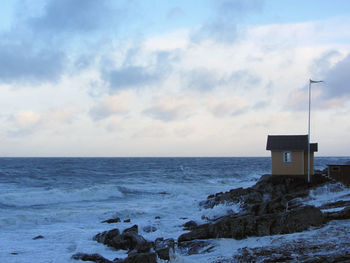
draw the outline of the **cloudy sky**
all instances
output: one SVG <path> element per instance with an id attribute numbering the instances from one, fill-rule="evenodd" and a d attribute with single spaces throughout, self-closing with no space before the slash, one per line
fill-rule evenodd
<path id="1" fill-rule="evenodd" d="M 310 78 L 326 82 L 312 86 L 312 115 L 311 140 L 319 143 L 319 156 L 350 155 L 350 0 L 179 0 L 175 1 L 147 0 L 1 0 L 0 8 L 0 156 L 268 156 L 266 141 L 267 134 L 307 134 L 307 87 Z"/>

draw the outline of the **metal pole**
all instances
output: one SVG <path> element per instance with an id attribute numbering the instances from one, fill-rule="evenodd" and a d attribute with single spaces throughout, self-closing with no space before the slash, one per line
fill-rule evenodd
<path id="1" fill-rule="evenodd" d="M 311 79 L 309 79 L 309 95 L 308 112 L 308 183 L 310 183 L 310 126 L 311 104 Z"/>

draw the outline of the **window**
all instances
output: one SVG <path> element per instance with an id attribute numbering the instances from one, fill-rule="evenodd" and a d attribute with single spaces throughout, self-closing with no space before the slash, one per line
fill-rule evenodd
<path id="1" fill-rule="evenodd" d="M 283 162 L 286 163 L 291 163 L 292 161 L 292 153 L 290 151 L 287 151 L 283 152 Z"/>

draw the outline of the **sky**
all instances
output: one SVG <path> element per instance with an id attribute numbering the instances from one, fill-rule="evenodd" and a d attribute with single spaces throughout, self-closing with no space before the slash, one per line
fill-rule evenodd
<path id="1" fill-rule="evenodd" d="M 346 0 L 177 0 L 2 0 L 0 4 L 0 157 L 142 157 L 269 156 L 266 146 L 267 134 L 307 134 L 308 89 L 309 79 L 325 81 L 312 86 L 311 115 L 311 141 L 319 143 L 319 151 L 316 156 L 350 156 L 350 1 Z"/>

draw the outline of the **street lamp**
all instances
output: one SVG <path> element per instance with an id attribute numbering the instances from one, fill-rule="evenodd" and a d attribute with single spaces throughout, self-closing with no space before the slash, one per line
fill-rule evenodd
<path id="1" fill-rule="evenodd" d="M 316 81 L 309 79 L 309 88 L 308 93 L 309 91 L 308 109 L 308 182 L 309 184 L 311 180 L 310 179 L 310 124 L 311 106 L 311 84 L 315 83 L 319 83 L 324 81 Z"/>

